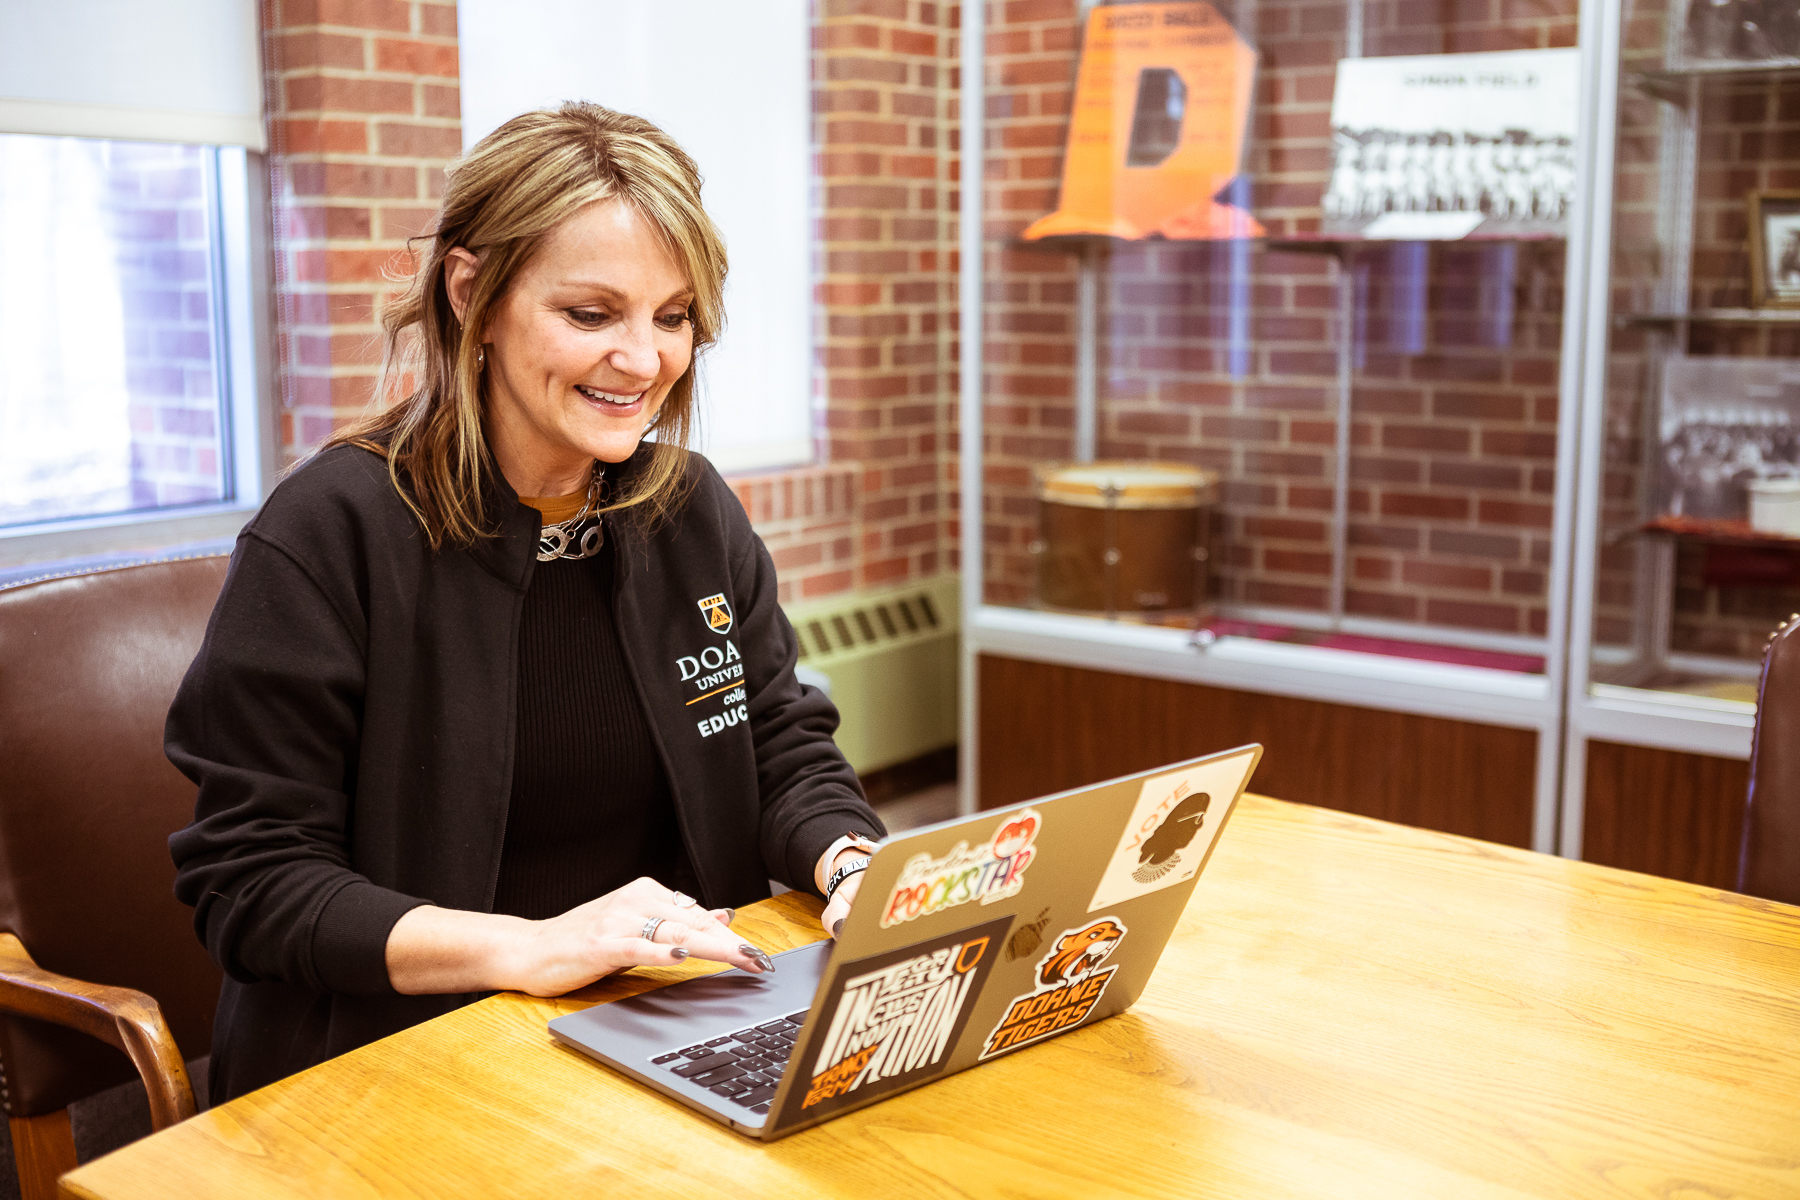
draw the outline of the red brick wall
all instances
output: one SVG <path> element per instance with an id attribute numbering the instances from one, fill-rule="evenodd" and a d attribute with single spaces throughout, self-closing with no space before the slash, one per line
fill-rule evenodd
<path id="1" fill-rule="evenodd" d="M 923 0 L 822 0 L 815 21 L 815 93 L 819 223 L 819 350 L 824 389 L 826 464 L 738 480 L 738 491 L 778 559 L 784 599 L 804 599 L 924 577 L 953 566 L 953 462 L 947 431 L 954 425 L 954 108 L 954 10 Z M 269 0 L 265 8 L 281 273 L 282 448 L 288 462 L 300 457 L 367 404 L 380 361 L 376 308 L 392 290 L 391 274 L 406 270 L 404 239 L 425 228 L 441 191 L 442 172 L 460 150 L 455 5 L 421 0 Z"/>
<path id="2" fill-rule="evenodd" d="M 779 598 L 784 604 L 844 592 L 856 575 L 859 469 L 854 465 L 833 465 L 734 478 L 734 490 L 770 552 L 779 576 Z"/>
<path id="3" fill-rule="evenodd" d="M 952 80 L 958 10 L 929 0 L 821 0 L 815 14 L 815 92 L 821 278 L 818 290 L 828 463 L 854 468 L 858 483 L 849 557 L 799 583 L 805 598 L 851 588 L 890 585 L 954 569 L 951 434 L 954 426 L 955 164 L 956 94 Z"/>
<path id="4" fill-rule="evenodd" d="M 922 577 L 954 566 L 956 8 L 920 0 L 820 0 L 815 12 L 820 342 L 827 460 L 818 467 L 743 480 L 739 491 L 779 554 L 794 599 Z M 1555 245 L 1517 250 L 1510 288 L 1496 288 L 1502 251 L 1438 247 L 1417 279 L 1383 251 L 1366 251 L 1355 412 L 1349 612 L 1524 635 L 1543 631 L 1563 262 Z M 1117 248 L 1102 275 L 1102 454 L 1178 458 L 1218 467 L 1227 478 L 1220 592 L 1226 601 L 1317 609 L 1326 603 L 1335 350 L 1334 263 L 1320 255 L 1170 244 Z M 374 313 L 406 236 L 423 227 L 458 142 L 454 6 L 425 0 L 269 0 L 278 201 L 282 206 L 284 445 L 292 457 L 366 402 L 377 365 Z M 1053 207 L 1079 43 L 1074 0 L 1001 0 L 989 7 L 988 186 L 988 596 L 1012 602 L 1028 598 L 1035 513 L 1029 466 L 1071 452 L 1075 278 L 1069 256 L 1009 243 L 1025 223 Z M 1327 170 L 1326 140 L 1333 65 L 1342 52 L 1343 4 L 1264 2 L 1254 32 L 1263 55 L 1249 162 L 1255 210 L 1275 236 L 1313 229 Z M 1571 44 L 1573 0 L 1422 4 L 1383 0 L 1367 6 L 1365 53 L 1436 52 Z M 1423 346 L 1395 349 L 1405 287 L 1424 288 Z M 1249 300 L 1249 339 L 1234 377 L 1230 317 L 1236 296 Z"/>
<path id="5" fill-rule="evenodd" d="M 1497 263 L 1472 248 L 1439 248 L 1426 256 L 1424 341 L 1417 354 L 1391 348 L 1401 281 L 1389 251 L 1362 250 L 1368 282 L 1356 337 L 1363 348 L 1355 382 L 1348 613 L 1515 634 L 1544 632 L 1563 259 L 1556 248 L 1521 249 L 1514 261 L 1510 339 L 1495 336 L 1504 296 L 1469 281 L 1497 276 Z M 1239 254 L 1236 291 L 1231 247 L 1163 243 L 1113 250 L 1101 286 L 1101 456 L 1184 459 L 1219 469 L 1226 478 L 1221 600 L 1319 610 L 1327 604 L 1337 330 L 1331 260 L 1269 248 Z M 1072 450 L 1075 275 L 1071 256 L 1010 243 L 1025 224 L 1053 207 L 1078 49 L 1074 0 L 1008 0 L 990 10 L 988 235 L 1003 244 L 989 255 L 989 598 L 1014 602 L 1028 596 L 1035 525 L 1029 465 Z M 1260 71 L 1247 164 L 1255 213 L 1274 237 L 1315 230 L 1328 168 L 1328 122 L 1335 63 L 1343 53 L 1344 5 L 1267 0 L 1255 8 Z M 1572 45 L 1575 29 L 1572 0 L 1519 6 L 1483 3 L 1368 3 L 1364 54 L 1428 53 Z M 1243 375 L 1233 377 L 1230 315 L 1237 295 L 1250 305 Z"/>
<path id="6" fill-rule="evenodd" d="M 279 369 L 281 382 L 280 447 L 286 463 L 314 449 L 334 427 L 361 413 L 371 397 L 381 358 L 376 306 L 396 289 L 390 278 L 408 269 L 404 240 L 426 229 L 442 192 L 443 170 L 461 150 L 455 0 L 264 0 L 265 63 L 269 74 L 270 155 L 275 210 Z"/>

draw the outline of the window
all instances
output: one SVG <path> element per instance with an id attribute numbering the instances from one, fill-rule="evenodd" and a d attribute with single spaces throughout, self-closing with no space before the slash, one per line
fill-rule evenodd
<path id="1" fill-rule="evenodd" d="M 262 130 L 256 8 L 243 0 L 179 0 L 140 9 L 92 0 L 70 0 L 53 6 L 8 6 L 0 15 L 0 567 L 100 551 L 191 541 L 228 534 L 261 499 L 268 450 L 257 415 L 263 330 L 254 297 L 267 294 L 267 271 L 256 269 L 253 231 L 267 224 L 260 175 Z M 122 525 L 137 531 L 123 539 L 96 535 Z"/>
<path id="2" fill-rule="evenodd" d="M 220 369 L 223 317 L 218 276 L 218 150 L 209 147 L 0 134 L 0 475 L 0 526 L 212 503 L 233 497 L 228 373 Z"/>

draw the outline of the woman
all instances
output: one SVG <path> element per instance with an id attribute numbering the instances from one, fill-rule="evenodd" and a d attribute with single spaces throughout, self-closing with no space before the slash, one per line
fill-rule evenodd
<path id="1" fill-rule="evenodd" d="M 502 988 L 554 996 L 633 965 L 669 965 L 692 954 L 755 971 L 774 969 L 764 952 L 730 933 L 731 906 L 767 895 L 769 877 L 828 896 L 827 929 L 846 914 L 879 824 L 832 740 L 836 711 L 794 678 L 796 639 L 777 606 L 773 564 L 727 485 L 684 446 L 694 404 L 694 356 L 719 330 L 725 252 L 701 205 L 695 164 L 655 126 L 589 104 L 517 117 L 480 142 L 454 171 L 422 269 L 384 317 L 388 353 L 382 395 L 409 394 L 359 423 L 284 481 L 240 537 L 217 609 L 168 719 L 168 755 L 199 787 L 195 823 L 171 838 L 179 898 L 195 907 L 197 932 L 227 974 L 214 1029 L 211 1097 L 216 1103 Z"/>

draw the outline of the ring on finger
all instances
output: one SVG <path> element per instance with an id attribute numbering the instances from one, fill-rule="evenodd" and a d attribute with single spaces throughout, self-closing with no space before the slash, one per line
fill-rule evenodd
<path id="1" fill-rule="evenodd" d="M 644 940 L 653 942 L 657 931 L 664 922 L 663 918 L 652 916 L 647 918 L 640 934 Z"/>
<path id="2" fill-rule="evenodd" d="M 697 906 L 698 902 L 696 899 L 680 891 L 676 891 L 672 893 L 671 902 L 675 907 L 684 907 Z"/>

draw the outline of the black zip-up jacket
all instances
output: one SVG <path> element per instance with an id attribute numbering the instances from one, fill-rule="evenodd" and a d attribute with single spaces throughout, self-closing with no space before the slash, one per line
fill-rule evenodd
<path id="1" fill-rule="evenodd" d="M 491 912 L 502 851 L 513 770 L 520 615 L 535 564 L 539 516 L 496 477 L 489 493 L 502 536 L 433 554 L 377 454 L 338 446 L 285 479 L 239 538 L 207 635 L 170 712 L 166 734 L 169 759 L 199 786 L 195 822 L 170 838 L 178 898 L 194 907 L 197 933 L 227 975 L 214 1028 L 211 1095 L 215 1104 L 478 998 L 474 995 L 402 996 L 390 986 L 385 943 L 399 916 L 419 904 Z M 883 831 L 832 738 L 838 716 L 827 698 L 795 681 L 796 638 L 778 606 L 774 565 L 732 492 L 703 458 L 689 456 L 695 484 L 680 513 L 654 528 L 609 516 L 616 566 L 615 608 L 622 646 L 672 788 L 686 850 L 709 908 L 766 898 L 769 878 L 812 892 L 815 861 L 842 834 Z M 626 477 L 649 456 L 643 448 L 611 474 Z"/>

